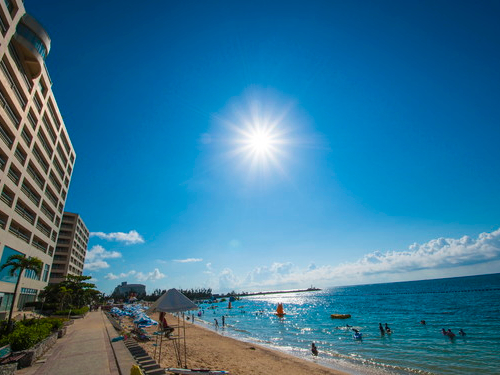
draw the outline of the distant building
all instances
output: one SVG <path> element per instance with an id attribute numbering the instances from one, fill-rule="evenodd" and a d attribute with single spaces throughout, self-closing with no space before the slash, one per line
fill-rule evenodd
<path id="1" fill-rule="evenodd" d="M 131 293 L 137 297 L 141 297 L 146 295 L 146 289 L 145 285 L 139 284 L 128 284 L 127 282 L 123 282 L 115 288 L 113 293 L 113 297 L 118 298 L 127 298 L 129 297 Z"/>
<path id="2" fill-rule="evenodd" d="M 37 276 L 34 272 L 23 272 L 18 293 L 15 297 L 14 292 L 17 276 L 11 277 L 7 268 L 0 272 L 0 319 L 14 302 L 14 310 L 21 309 L 26 302 L 35 300 L 39 292 L 48 284 L 50 270 L 76 156 L 52 90 L 52 82 L 45 64 L 45 59 L 50 50 L 51 40 L 41 25 L 25 11 L 23 0 L 0 0 L 0 264 L 4 264 L 12 254 L 39 258 L 43 263 L 41 275 Z"/>
<path id="3" fill-rule="evenodd" d="M 89 238 L 89 232 L 80 216 L 76 213 L 64 212 L 59 232 L 53 260 L 49 283 L 58 283 L 64 280 L 67 275 L 82 275 Z"/>

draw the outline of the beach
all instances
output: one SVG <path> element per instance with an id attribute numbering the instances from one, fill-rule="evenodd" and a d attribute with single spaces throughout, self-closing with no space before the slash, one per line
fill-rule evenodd
<path id="1" fill-rule="evenodd" d="M 214 370 L 227 370 L 233 375 L 253 375 L 257 374 L 290 375 L 316 374 L 321 375 L 340 375 L 346 373 L 325 367 L 308 360 L 303 360 L 287 354 L 250 343 L 245 342 L 221 335 L 197 324 L 186 321 L 186 328 L 187 368 L 208 368 Z M 164 339 L 162 347 L 161 366 L 166 368 L 171 367 L 178 367 L 175 357 L 172 343 Z M 138 342 L 153 358 L 155 350 L 154 340 L 147 342 Z M 130 318 L 124 317 L 121 325 L 126 329 L 131 330 L 133 326 Z M 172 316 L 167 316 L 168 323 L 173 325 L 178 320 Z M 146 329 L 151 334 L 156 330 L 158 326 L 153 326 Z M 152 318 L 158 321 L 158 314 L 153 314 Z"/>

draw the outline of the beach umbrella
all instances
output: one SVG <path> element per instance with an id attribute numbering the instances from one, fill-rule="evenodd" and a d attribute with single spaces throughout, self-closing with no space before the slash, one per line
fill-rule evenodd
<path id="1" fill-rule="evenodd" d="M 148 310 L 147 313 L 162 312 L 167 312 L 172 313 L 185 311 L 190 310 L 198 309 L 198 306 L 194 303 L 188 298 L 180 292 L 174 288 L 172 288 L 162 295 L 158 300 L 154 302 Z"/>
<path id="2" fill-rule="evenodd" d="M 147 312 L 149 314 L 156 312 L 180 313 L 185 311 L 198 309 L 198 306 L 180 292 L 174 288 L 171 288 L 156 301 L 150 307 Z M 183 342 L 184 352 L 184 367 L 187 362 L 186 354 L 185 329 L 185 320 L 183 319 L 182 330 L 179 320 L 179 314 L 178 316 L 178 323 L 177 328 L 179 333 L 176 339 L 172 339 L 176 350 L 179 365 L 182 365 L 181 342 Z M 161 349 L 163 338 L 161 335 L 160 337 L 159 362 L 161 362 Z"/>

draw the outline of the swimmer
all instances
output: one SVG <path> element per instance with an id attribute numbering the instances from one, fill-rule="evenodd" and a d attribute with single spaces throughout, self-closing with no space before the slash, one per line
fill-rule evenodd
<path id="1" fill-rule="evenodd" d="M 313 342 L 311 345 L 311 351 L 314 356 L 318 356 L 318 351 L 316 346 Z"/>
<path id="2" fill-rule="evenodd" d="M 455 337 L 455 334 L 450 330 L 452 329 L 448 329 L 447 333 L 446 333 L 448 337 L 453 338 Z"/>
<path id="3" fill-rule="evenodd" d="M 459 331 L 459 335 L 462 336 L 466 336 L 466 333 L 462 330 L 464 329 L 460 329 Z"/>
<path id="4" fill-rule="evenodd" d="M 391 334 L 392 333 L 390 328 L 389 327 L 387 323 L 385 323 L 385 329 L 387 334 Z"/>
<path id="5" fill-rule="evenodd" d="M 384 333 L 385 335 L 384 329 L 381 323 L 379 323 L 379 329 L 382 337 L 383 335 L 384 337 Z"/>
<path id="6" fill-rule="evenodd" d="M 446 328 L 442 328 L 441 332 L 442 332 L 443 335 L 447 335 L 447 333 L 445 329 Z"/>
<path id="7" fill-rule="evenodd" d="M 426 325 L 426 321 L 425 320 L 421 320 L 421 322 L 419 322 L 423 325 Z"/>

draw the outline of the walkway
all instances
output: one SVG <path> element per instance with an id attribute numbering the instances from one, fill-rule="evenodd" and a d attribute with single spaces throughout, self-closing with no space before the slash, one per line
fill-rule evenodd
<path id="1" fill-rule="evenodd" d="M 106 328 L 109 323 L 105 315 L 100 311 L 88 313 L 85 318 L 75 320 L 74 324 L 68 327 L 66 335 L 62 338 L 57 340 L 56 344 L 41 358 L 31 367 L 16 371 L 16 375 L 87 375 L 91 374 L 110 375 L 119 375 L 119 373 Z"/>

